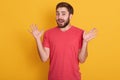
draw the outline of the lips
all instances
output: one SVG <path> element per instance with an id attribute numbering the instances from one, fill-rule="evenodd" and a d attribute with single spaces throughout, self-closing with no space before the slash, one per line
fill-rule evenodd
<path id="1" fill-rule="evenodd" d="M 59 23 L 63 23 L 65 21 L 63 19 L 59 19 L 57 20 Z"/>

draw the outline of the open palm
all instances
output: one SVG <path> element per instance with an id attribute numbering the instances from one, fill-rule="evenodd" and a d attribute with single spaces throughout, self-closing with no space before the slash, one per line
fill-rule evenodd
<path id="1" fill-rule="evenodd" d="M 88 32 L 89 33 L 84 32 L 83 35 L 83 40 L 87 42 L 94 38 L 95 38 L 96 34 L 96 29 L 94 27 L 93 29 Z"/>
<path id="2" fill-rule="evenodd" d="M 36 24 L 33 24 L 29 27 L 31 27 L 31 31 L 30 31 L 36 40 L 37 39 L 38 39 L 42 36 L 43 32 L 44 31 L 40 31 L 39 32 L 38 27 Z"/>

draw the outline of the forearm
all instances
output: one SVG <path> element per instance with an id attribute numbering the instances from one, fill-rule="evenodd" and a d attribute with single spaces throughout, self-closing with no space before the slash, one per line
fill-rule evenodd
<path id="1" fill-rule="evenodd" d="M 82 63 L 84 63 L 88 55 L 87 47 L 88 43 L 89 42 L 83 41 L 83 44 L 81 49 L 79 53 L 79 61 Z"/>
<path id="2" fill-rule="evenodd" d="M 36 39 L 37 46 L 40 57 L 43 62 L 47 61 L 48 57 L 47 53 L 46 53 L 44 48 L 40 39 Z"/>

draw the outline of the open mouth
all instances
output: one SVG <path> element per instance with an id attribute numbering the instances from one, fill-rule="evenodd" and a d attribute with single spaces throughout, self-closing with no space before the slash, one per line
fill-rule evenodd
<path id="1" fill-rule="evenodd" d="M 58 23 L 63 23 L 65 21 L 62 19 L 58 19 L 58 21 L 57 19 Z"/>

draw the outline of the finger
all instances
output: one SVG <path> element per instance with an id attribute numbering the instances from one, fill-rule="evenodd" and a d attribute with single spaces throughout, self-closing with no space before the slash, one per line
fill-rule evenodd
<path id="1" fill-rule="evenodd" d="M 96 33 L 93 33 L 89 36 L 91 37 L 96 36 Z"/>
<path id="2" fill-rule="evenodd" d="M 83 33 L 83 37 L 86 33 L 86 32 L 85 30 Z"/>
<path id="3" fill-rule="evenodd" d="M 88 32 L 92 33 L 90 32 L 95 32 L 96 30 L 96 28 L 94 28 Z"/>
<path id="4" fill-rule="evenodd" d="M 30 30 L 27 31 L 32 35 L 33 35 L 33 32 Z"/>
<path id="5" fill-rule="evenodd" d="M 32 24 L 31 27 L 32 31 L 38 30 L 37 29 L 36 25 L 37 26 L 36 24 Z"/>
<path id="6" fill-rule="evenodd" d="M 41 36 L 44 32 L 44 31 L 43 29 L 41 32 Z"/>
<path id="7" fill-rule="evenodd" d="M 30 33 L 32 33 L 32 31 L 30 30 L 27 31 Z"/>
<path id="8" fill-rule="evenodd" d="M 35 25 L 35 30 L 38 30 L 38 27 L 35 23 L 34 27 Z"/>
<path id="9" fill-rule="evenodd" d="M 88 39 L 89 40 L 91 40 L 95 38 L 97 36 L 93 36 Z"/>
<path id="10" fill-rule="evenodd" d="M 97 34 L 96 30 L 95 32 L 91 32 L 90 34 L 92 35 Z"/>
<path id="11" fill-rule="evenodd" d="M 34 29 L 34 24 L 32 24 L 30 25 L 32 32 Z"/>
<path id="12" fill-rule="evenodd" d="M 89 41 L 95 38 L 97 36 L 95 35 L 90 37 L 87 39 Z"/>
<path id="13" fill-rule="evenodd" d="M 29 26 L 30 28 L 29 32 L 32 32 L 32 24 Z"/>
<path id="14" fill-rule="evenodd" d="M 97 31 L 95 30 L 92 31 L 87 34 L 92 35 L 96 35 L 97 33 Z"/>
<path id="15" fill-rule="evenodd" d="M 93 28 L 92 31 L 95 31 L 96 29 L 97 28 Z"/>
<path id="16" fill-rule="evenodd" d="M 36 24 L 33 24 L 33 30 L 36 30 Z"/>

